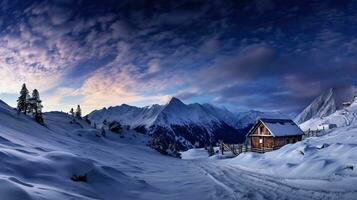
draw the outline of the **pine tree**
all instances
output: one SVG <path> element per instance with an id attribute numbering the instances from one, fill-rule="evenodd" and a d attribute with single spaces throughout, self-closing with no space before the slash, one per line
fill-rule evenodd
<path id="1" fill-rule="evenodd" d="M 28 112 L 33 114 L 33 116 L 38 123 L 43 124 L 42 107 L 43 109 L 42 103 L 41 105 L 42 101 L 41 102 L 40 97 L 39 93 L 37 89 L 34 89 L 32 93 L 32 97 L 28 98 Z"/>
<path id="2" fill-rule="evenodd" d="M 71 107 L 70 114 L 73 118 L 75 114 L 74 112 L 74 109 L 72 108 Z"/>
<path id="3" fill-rule="evenodd" d="M 32 98 L 36 99 L 35 114 L 35 119 L 38 123 L 43 124 L 44 119 L 43 121 L 42 110 L 43 106 L 42 105 L 42 99 L 41 101 L 39 93 L 37 89 L 35 89 L 32 94 Z"/>
<path id="4" fill-rule="evenodd" d="M 42 112 L 38 112 L 40 113 L 36 113 L 35 116 L 35 120 L 40 124 L 44 124 L 44 120 L 43 117 Z"/>
<path id="5" fill-rule="evenodd" d="M 18 112 L 21 113 L 19 112 L 24 112 L 25 116 L 27 114 L 28 106 L 28 102 L 29 92 L 27 88 L 26 89 L 26 85 L 25 82 L 22 86 L 22 88 L 20 92 L 20 96 L 17 101 L 18 102 L 17 107 Z"/>
<path id="6" fill-rule="evenodd" d="M 77 118 L 81 118 L 82 116 L 82 112 L 79 104 L 77 107 L 77 109 L 75 115 Z"/>

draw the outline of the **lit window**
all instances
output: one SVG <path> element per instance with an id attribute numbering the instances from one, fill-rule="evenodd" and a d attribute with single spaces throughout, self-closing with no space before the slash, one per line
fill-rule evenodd
<path id="1" fill-rule="evenodd" d="M 259 143 L 262 144 L 263 143 L 263 139 L 259 139 Z"/>

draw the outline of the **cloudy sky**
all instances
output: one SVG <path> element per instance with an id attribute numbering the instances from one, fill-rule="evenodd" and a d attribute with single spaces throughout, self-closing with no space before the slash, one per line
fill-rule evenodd
<path id="1" fill-rule="evenodd" d="M 234 110 L 250 109 L 295 112 L 299 111 L 317 95 L 328 88 L 349 84 L 356 84 L 357 70 L 357 2 L 345 0 L 307 1 L 300 0 L 294 1 L 253 0 L 167 1 L 124 0 L 120 1 L 93 0 L 79 1 L 62 0 L 44 1 L 21 1 L 9 0 L 0 2 L 0 98 L 14 107 L 22 83 L 26 83 L 29 89 L 39 89 L 46 110 L 61 110 L 66 111 L 80 103 L 86 112 L 93 109 L 124 103 L 141 106 L 156 103 L 164 103 L 174 95 L 187 103 L 197 102 L 204 103 L 208 102 Z"/>

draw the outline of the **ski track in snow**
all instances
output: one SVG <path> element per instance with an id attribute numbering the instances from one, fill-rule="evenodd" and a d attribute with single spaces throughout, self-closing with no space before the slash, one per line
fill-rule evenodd
<path id="1" fill-rule="evenodd" d="M 217 184 L 216 191 L 217 198 L 224 199 L 232 199 L 236 200 L 241 199 L 260 199 L 283 200 L 287 199 L 292 200 L 312 199 L 316 200 L 323 199 L 345 199 L 343 194 L 347 192 L 336 192 L 317 190 L 308 190 L 288 185 L 283 179 L 252 172 L 243 170 L 231 165 L 218 165 L 211 162 L 193 161 L 197 167 Z M 357 194 L 357 192 L 352 192 L 352 196 Z"/>

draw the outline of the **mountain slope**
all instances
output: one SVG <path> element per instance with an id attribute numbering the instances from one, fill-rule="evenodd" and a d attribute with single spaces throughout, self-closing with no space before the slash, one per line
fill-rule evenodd
<path id="1" fill-rule="evenodd" d="M 300 124 L 312 118 L 321 117 L 329 115 L 336 111 L 336 104 L 334 96 L 334 91 L 335 90 L 331 89 L 330 90 L 324 93 L 318 97 L 308 106 L 295 118 L 295 123 L 296 121 L 299 125 Z"/>
<path id="2" fill-rule="evenodd" d="M 154 104 L 154 105 L 141 108 L 124 104 L 120 106 L 110 107 L 107 109 L 97 110 L 92 112 L 88 116 L 91 121 L 101 124 L 104 120 L 111 121 L 118 121 L 123 124 L 131 126 L 133 128 L 140 126 L 144 126 L 148 128 L 154 125 L 166 126 L 169 125 L 181 125 L 194 123 L 201 124 L 206 124 L 206 123 L 223 121 L 233 126 L 236 122 L 234 114 L 225 109 L 221 109 L 208 104 L 191 104 L 187 105 L 178 99 L 174 97 L 165 105 L 160 105 Z"/>
<path id="3" fill-rule="evenodd" d="M 314 118 L 310 119 L 299 125 L 302 130 L 309 130 L 307 129 L 313 130 L 317 130 L 319 125 L 322 124 L 329 124 L 333 126 L 334 127 L 357 126 L 357 99 L 355 99 L 350 106 L 344 108 L 336 111 L 333 113 L 327 116 L 316 118 Z"/>
<path id="4" fill-rule="evenodd" d="M 354 199 L 357 193 L 355 188 L 356 182 L 356 174 L 352 167 L 356 165 L 356 144 L 355 129 L 346 130 L 346 134 L 337 134 L 318 139 L 312 139 L 308 142 L 299 142 L 293 145 L 288 145 L 280 150 L 266 154 L 246 153 L 234 159 L 219 160 L 216 156 L 205 159 L 187 161 L 164 156 L 146 146 L 144 142 L 147 138 L 143 135 L 127 129 L 120 135 L 108 132 L 105 137 L 97 137 L 98 130 L 92 129 L 86 121 L 78 119 L 73 123 L 73 119 L 68 114 L 60 112 L 50 112 L 44 114 L 46 127 L 40 125 L 28 116 L 18 113 L 12 108 L 0 101 L 0 193 L 1 199 L 12 200 L 60 200 L 67 199 L 86 200 L 101 199 L 105 200 L 124 199 L 141 199 L 145 200 L 170 199 L 174 200 L 213 199 L 291 199 L 295 200 L 308 199 Z M 82 176 L 86 175 L 88 182 L 76 182 L 71 179 L 73 175 Z M 327 142 L 330 146 L 321 149 L 317 147 Z M 299 152 L 305 151 L 305 157 Z M 322 173 L 315 172 L 322 169 Z"/>
<path id="5" fill-rule="evenodd" d="M 171 164 L 180 160 L 162 155 L 146 146 L 145 136 L 131 131 L 126 131 L 120 136 L 111 132 L 104 137 L 97 137 L 98 130 L 92 129 L 86 121 L 77 118 L 74 124 L 72 118 L 67 113 L 55 112 L 44 113 L 46 127 L 38 124 L 31 117 L 19 114 L 11 107 L 0 101 L 0 193 L 1 199 L 12 200 L 42 200 L 51 199 L 55 200 L 66 199 L 90 200 L 97 199 L 136 199 L 195 199 L 200 198 L 209 199 L 214 193 L 206 193 L 206 191 L 214 191 L 214 185 L 207 177 L 203 176 L 188 162 L 181 162 L 176 165 Z M 88 182 L 77 182 L 70 180 L 73 175 L 86 175 Z M 206 183 L 204 187 L 191 189 L 196 182 Z M 177 187 L 182 191 L 176 191 Z"/>
<path id="6" fill-rule="evenodd" d="M 348 86 L 346 87 L 336 88 L 332 88 L 325 92 L 319 96 L 298 115 L 294 120 L 296 123 L 300 124 L 310 119 L 315 118 L 324 117 L 329 115 L 333 113 L 337 110 L 342 108 L 342 103 L 346 101 L 350 101 L 353 99 L 355 92 L 355 87 L 353 86 Z"/>
<path id="7" fill-rule="evenodd" d="M 209 104 L 200 104 L 196 103 L 187 105 L 178 99 L 174 97 L 165 105 L 154 105 L 141 108 L 124 104 L 120 106 L 112 107 L 94 111 L 87 116 L 90 120 L 100 126 L 104 120 L 109 121 L 117 121 L 124 125 L 130 126 L 131 128 L 149 135 L 154 139 L 161 138 L 161 143 L 168 143 L 171 149 L 184 150 L 195 147 L 202 147 L 206 145 L 218 143 L 219 140 L 223 140 L 229 143 L 240 143 L 244 142 L 246 133 L 251 125 L 257 118 L 265 116 L 282 115 L 279 113 L 265 113 L 257 111 L 249 111 L 237 113 L 233 113 L 223 108 L 219 108 Z"/>

